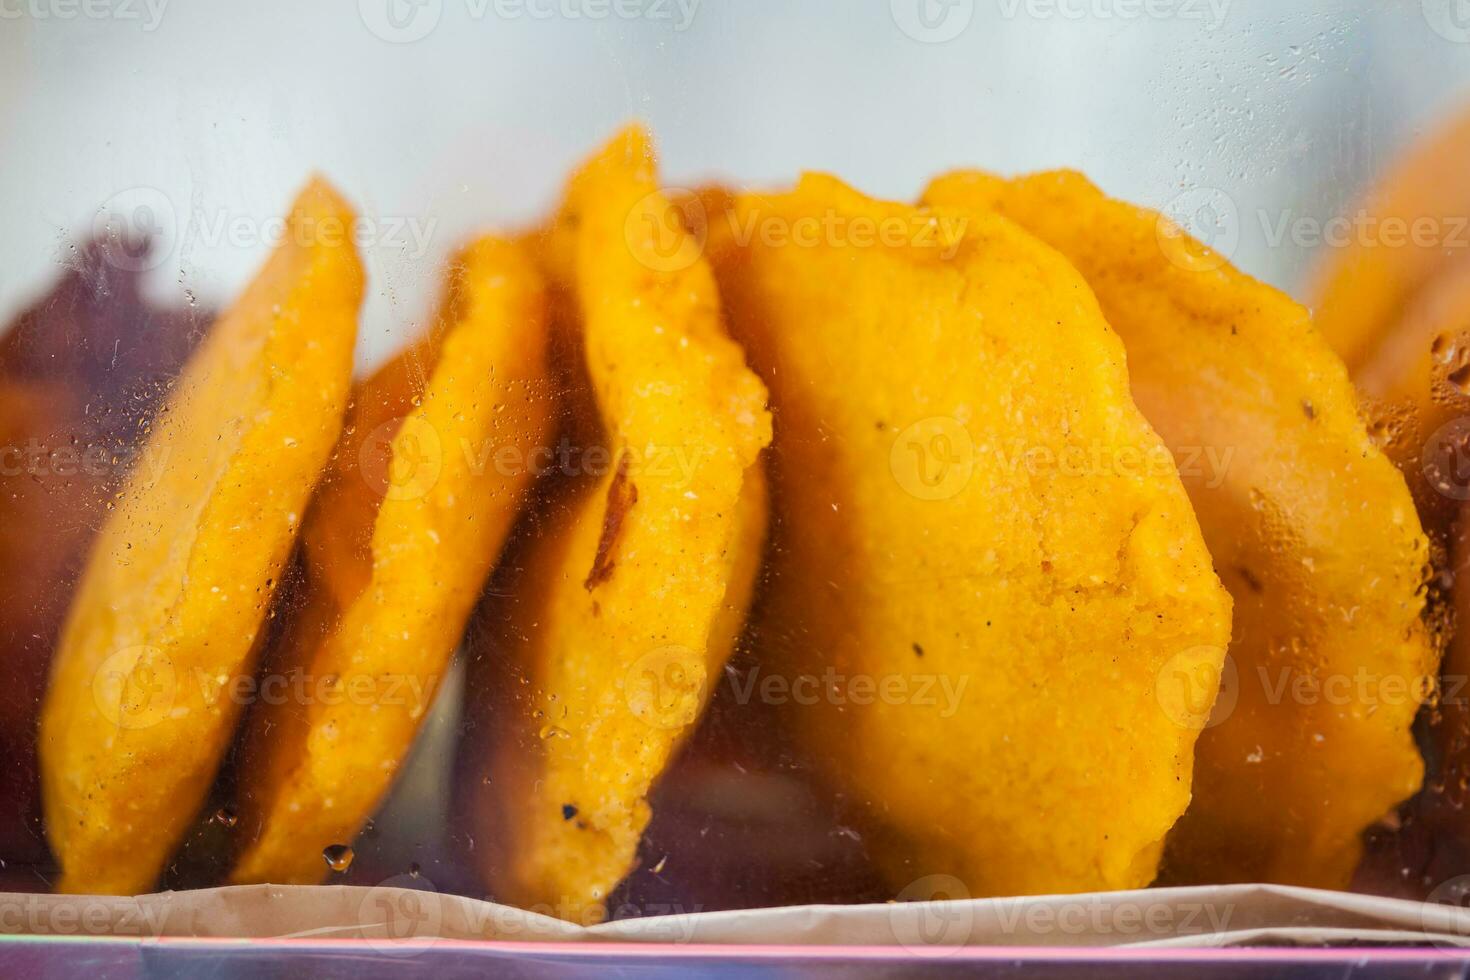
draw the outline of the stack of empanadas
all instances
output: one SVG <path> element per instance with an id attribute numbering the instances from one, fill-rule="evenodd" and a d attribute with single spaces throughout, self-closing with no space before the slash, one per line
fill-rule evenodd
<path id="1" fill-rule="evenodd" d="M 1434 688 L 1439 652 L 1424 619 L 1431 551 L 1407 483 L 1362 422 L 1348 371 L 1299 304 L 1242 274 L 1156 213 L 1110 199 L 1074 172 L 1005 179 L 968 171 L 941 176 L 914 205 L 874 200 L 826 175 L 806 174 L 792 190 L 683 193 L 661 187 L 649 136 L 627 128 L 576 171 L 550 224 L 521 238 L 477 240 L 451 260 L 442 308 L 424 337 L 353 388 L 349 369 L 364 275 L 350 237 L 309 233 L 354 217 L 337 193 L 315 180 L 291 208 L 296 229 L 191 358 L 146 441 L 169 465 L 132 473 L 102 529 L 57 649 L 40 724 L 47 830 L 69 891 L 133 892 L 152 888 L 206 797 L 234 739 L 232 882 L 312 883 L 327 876 L 387 794 L 470 628 L 455 820 L 475 846 L 464 858 L 492 898 L 579 921 L 595 921 L 638 861 L 652 793 L 695 728 L 742 634 L 745 657 L 787 684 L 781 726 L 820 763 L 814 781 L 853 809 L 868 857 L 897 894 L 924 876 L 946 875 L 972 897 L 1133 888 L 1156 882 L 1266 881 L 1346 888 L 1360 859 L 1362 833 L 1420 787 L 1424 768 L 1410 728 Z M 1384 392 L 1432 374 L 1417 339 L 1405 344 Z M 1418 339 L 1464 300 L 1449 286 L 1410 316 Z M 240 699 L 286 677 L 296 697 Z"/>

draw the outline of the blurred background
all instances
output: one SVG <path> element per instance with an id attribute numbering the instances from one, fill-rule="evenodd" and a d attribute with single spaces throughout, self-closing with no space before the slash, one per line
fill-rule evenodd
<path id="1" fill-rule="evenodd" d="M 1461 0 L 1320 0 L 1306 5 L 1257 0 L 348 0 L 323 5 L 273 0 L 0 0 L 0 317 L 37 297 L 105 214 L 159 234 L 144 286 L 154 300 L 213 305 L 232 294 L 264 254 L 269 225 L 310 170 L 323 170 L 380 223 L 368 242 L 372 283 L 361 340 L 364 363 L 381 358 L 425 312 L 438 260 L 475 229 L 523 225 L 545 212 L 566 170 L 623 119 L 648 119 L 661 143 L 667 180 L 786 184 L 803 168 L 832 170 L 870 193 L 908 199 L 938 170 L 976 165 L 1007 173 L 1061 165 L 1083 169 L 1110 193 L 1176 212 L 1203 238 L 1228 246 L 1243 269 L 1290 290 L 1299 285 L 1312 249 L 1311 223 L 1335 216 L 1404 143 L 1442 118 L 1470 89 L 1470 7 Z"/>

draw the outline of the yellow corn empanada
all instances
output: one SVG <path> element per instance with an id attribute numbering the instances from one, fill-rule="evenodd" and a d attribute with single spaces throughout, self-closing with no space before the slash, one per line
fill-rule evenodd
<path id="1" fill-rule="evenodd" d="M 1219 573 L 1235 600 L 1228 701 L 1199 740 L 1193 803 L 1169 842 L 1165 877 L 1180 882 L 1262 881 L 1345 888 L 1361 853 L 1360 833 L 1419 787 L 1423 768 L 1410 729 L 1437 662 L 1420 621 L 1428 546 L 1403 479 L 1367 436 L 1346 371 L 1297 303 L 1243 274 L 1154 212 L 1109 199 L 1079 174 L 1061 171 L 1007 181 L 976 173 L 955 173 L 932 183 L 924 198 L 937 205 L 991 207 L 1056 248 L 1081 271 L 1126 347 L 1134 396 L 1175 455 Z"/>
<path id="2" fill-rule="evenodd" d="M 350 388 L 353 351 L 365 277 L 352 240 L 354 214 L 332 188 L 318 178 L 305 187 L 290 211 L 281 245 L 187 363 L 143 450 L 156 465 L 134 468 L 96 541 L 59 641 L 42 710 L 40 744 L 44 809 L 49 840 L 62 868 L 60 891 L 127 894 L 150 889 L 205 796 L 240 715 L 236 683 L 250 674 L 270 604 L 314 487 L 338 437 Z"/>
<path id="3" fill-rule="evenodd" d="M 271 659 L 269 675 L 292 678 L 284 689 L 305 692 L 307 704 L 288 699 L 261 703 L 252 714 L 240 775 L 240 826 L 245 848 L 231 877 L 236 882 L 314 883 L 329 871 L 322 852 L 334 844 L 349 844 L 373 811 L 406 755 L 464 631 L 464 626 L 532 482 L 528 460 L 550 437 L 554 393 L 547 375 L 544 294 L 533 260 L 514 244 L 486 237 L 467 249 L 454 261 L 440 319 L 425 338 L 382 367 L 357 389 L 331 477 L 314 501 L 303 530 L 307 570 L 306 597 Z"/>
<path id="4" fill-rule="evenodd" d="M 733 331 L 772 390 L 774 530 L 769 575 L 751 635 L 761 664 L 785 680 L 789 719 L 836 788 L 863 809 L 867 848 L 897 890 L 940 874 L 974 897 L 1142 887 L 1154 878 L 1165 835 L 1188 804 L 1194 741 L 1212 705 L 1229 633 L 1230 600 L 1216 577 L 1173 461 L 1130 398 L 1123 350 L 1083 280 L 1058 254 L 1007 221 L 981 210 L 916 208 L 869 199 L 828 177 L 808 174 L 790 194 L 742 196 L 709 218 L 711 250 Z"/>
<path id="5" fill-rule="evenodd" d="M 650 818 L 647 794 L 697 720 L 731 650 L 753 587 L 764 536 L 766 501 L 758 454 L 771 438 L 765 390 L 723 329 L 715 284 L 677 210 L 659 190 L 651 147 L 643 131 L 629 128 L 574 175 L 557 227 L 568 234 L 582 368 L 595 398 L 597 419 L 580 419 L 573 431 L 602 430 L 596 442 L 558 464 L 569 477 L 510 563 L 515 565 L 484 618 L 483 661 L 475 670 L 479 716 L 501 733 L 465 756 L 472 772 L 471 829 L 479 862 L 496 899 L 582 922 L 600 918 L 609 892 L 632 869 L 641 835 Z"/>

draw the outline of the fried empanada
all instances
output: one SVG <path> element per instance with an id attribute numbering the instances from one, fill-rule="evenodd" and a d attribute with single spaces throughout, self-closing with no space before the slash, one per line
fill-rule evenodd
<path id="1" fill-rule="evenodd" d="M 764 540 L 766 501 L 759 455 L 771 436 L 765 390 L 724 330 L 714 280 L 677 210 L 660 191 L 648 136 L 635 127 L 620 134 L 573 177 L 557 226 L 574 234 L 573 280 L 584 372 L 595 397 L 597 420 L 580 419 L 571 431 L 602 430 L 598 441 L 559 463 L 565 483 L 527 536 L 482 623 L 474 715 L 499 731 L 488 746 L 472 743 L 465 758 L 473 786 L 469 818 L 477 859 L 496 899 L 582 922 L 598 919 L 610 890 L 631 870 L 650 811 L 646 796 L 700 715 L 743 622 Z"/>
<path id="2" fill-rule="evenodd" d="M 486 237 L 465 250 L 454 263 L 442 312 L 428 336 L 384 366 L 357 390 L 333 469 L 307 516 L 303 535 L 307 569 L 306 596 L 269 667 L 271 676 L 300 675 L 309 702 L 264 702 L 252 712 L 240 777 L 240 819 L 246 846 L 230 878 L 236 882 L 315 883 L 329 871 L 322 853 L 333 844 L 349 844 L 368 819 L 405 758 L 532 480 L 528 459 L 549 440 L 553 400 L 546 364 L 545 300 L 540 275 L 519 245 Z"/>
<path id="3" fill-rule="evenodd" d="M 1279 292 L 1247 277 L 1154 212 L 1107 198 L 1079 174 L 1059 171 L 1006 181 L 978 173 L 957 173 L 936 180 L 924 197 L 937 205 L 991 207 L 1055 247 L 1081 271 L 1125 345 L 1135 398 L 1175 454 L 1219 573 L 1234 597 L 1231 710 L 1219 712 L 1199 741 L 1193 803 L 1169 841 L 1167 878 L 1182 882 L 1264 881 L 1345 888 L 1361 853 L 1360 832 L 1419 787 L 1423 766 L 1409 729 L 1435 670 L 1436 658 L 1420 621 L 1428 546 L 1403 479 L 1367 436 L 1344 366 L 1312 326 L 1307 311 Z"/>
<path id="4" fill-rule="evenodd" d="M 291 209 L 282 242 L 250 285 L 189 360 L 143 451 L 155 464 L 133 469 L 93 548 L 61 636 L 42 710 L 40 745 L 47 836 L 62 867 L 60 891 L 127 894 L 150 889 L 205 796 L 240 714 L 234 684 L 252 670 L 257 642 L 311 493 L 339 435 L 350 386 L 353 350 L 365 278 L 352 239 L 353 212 L 332 188 L 318 178 L 305 187 Z"/>
<path id="5" fill-rule="evenodd" d="M 897 890 L 938 875 L 975 897 L 1142 887 L 1154 878 L 1165 835 L 1188 804 L 1193 744 L 1211 708 L 1229 635 L 1230 599 L 1216 577 L 1174 463 L 1130 398 L 1123 350 L 1083 280 L 1059 255 L 1011 223 L 982 210 L 916 208 L 872 200 L 825 176 L 807 174 L 793 192 L 767 197 L 747 193 L 709 218 L 711 252 L 734 332 L 771 388 L 776 435 L 772 458 L 773 533 L 769 574 L 751 634 L 756 659 L 785 681 L 787 716 L 838 790 L 859 806 L 867 848 Z"/>

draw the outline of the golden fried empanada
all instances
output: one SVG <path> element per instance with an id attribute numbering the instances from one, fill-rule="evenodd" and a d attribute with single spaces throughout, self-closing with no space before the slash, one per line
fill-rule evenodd
<path id="1" fill-rule="evenodd" d="M 774 527 L 769 574 L 751 640 L 763 666 L 785 680 L 787 716 L 837 788 L 863 808 L 866 845 L 896 888 L 940 874 L 973 897 L 1143 887 L 1154 878 L 1165 835 L 1188 804 L 1194 741 L 1211 707 L 1229 634 L 1230 599 L 1216 577 L 1173 461 L 1130 398 L 1123 349 L 1080 276 L 1059 255 L 1009 222 L 982 210 L 912 207 L 872 200 L 828 177 L 808 174 L 790 194 L 738 196 L 727 213 L 710 215 L 711 253 L 735 334 L 772 390 Z"/>
<path id="2" fill-rule="evenodd" d="M 427 336 L 384 366 L 357 390 L 332 475 L 312 505 L 303 530 L 307 569 L 306 596 L 270 663 L 270 675 L 299 675 L 305 682 L 288 685 L 309 699 L 264 702 L 253 712 L 240 777 L 240 827 L 246 843 L 231 880 L 314 883 L 329 871 L 322 852 L 333 844 L 349 844 L 371 814 L 405 758 L 532 480 L 529 460 L 550 438 L 553 398 L 546 366 L 545 300 L 539 273 L 519 245 L 486 237 L 465 250 L 453 264 L 440 318 Z"/>
<path id="3" fill-rule="evenodd" d="M 205 796 L 240 713 L 234 685 L 252 670 L 258 640 L 311 493 L 338 437 L 349 392 L 363 271 L 352 241 L 353 212 L 330 186 L 316 178 L 292 205 L 281 245 L 188 362 L 142 453 L 157 465 L 135 467 L 95 544 L 59 642 L 42 711 L 40 745 L 46 828 L 63 873 L 57 887 L 62 891 L 125 894 L 150 889 Z"/>
<path id="4" fill-rule="evenodd" d="M 573 177 L 557 226 L 573 235 L 572 271 L 583 363 L 599 419 L 582 419 L 573 431 L 601 428 L 601 438 L 561 464 L 569 479 L 522 548 L 484 621 L 486 661 L 477 668 L 480 707 L 503 732 L 489 749 L 489 766 L 472 751 L 467 766 L 477 772 L 471 818 L 477 858 L 497 899 L 583 922 L 599 918 L 610 890 L 631 870 L 650 812 L 646 795 L 700 715 L 743 622 L 763 544 L 767 500 L 758 456 L 771 437 L 765 390 L 724 330 L 714 281 L 678 211 L 660 191 L 647 134 L 635 128 L 623 131 Z"/>
<path id="5" fill-rule="evenodd" d="M 937 205 L 992 207 L 1062 252 L 1083 274 L 1125 345 L 1135 398 L 1174 453 L 1220 575 L 1233 595 L 1235 610 L 1228 700 L 1199 741 L 1193 804 L 1170 840 L 1166 875 L 1186 882 L 1263 881 L 1345 888 L 1361 853 L 1360 832 L 1419 787 L 1423 767 L 1409 729 L 1436 667 L 1420 618 L 1427 543 L 1402 478 L 1367 437 L 1344 366 L 1314 329 L 1306 311 L 1279 292 L 1244 275 L 1154 212 L 1109 199 L 1076 172 L 1047 173 L 1010 181 L 963 171 L 936 180 L 924 197 Z"/>

